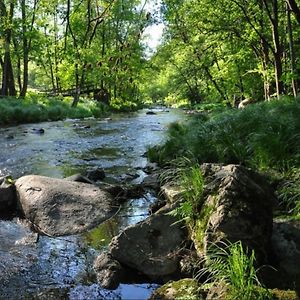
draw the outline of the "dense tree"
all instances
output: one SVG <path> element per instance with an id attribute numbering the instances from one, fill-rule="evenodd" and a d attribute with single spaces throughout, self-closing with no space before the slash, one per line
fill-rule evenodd
<path id="1" fill-rule="evenodd" d="M 144 29 L 151 21 L 144 8 L 146 1 L 141 4 L 138 0 L 129 1 L 119 0 L 88 0 L 84 1 L 72 0 L 65 1 L 57 0 L 49 2 L 42 0 L 0 0 L 0 7 L 1 17 L 0 22 L 1 26 L 0 35 L 3 46 L 0 55 L 2 82 L 2 95 L 16 95 L 16 81 L 19 97 L 25 97 L 27 90 L 29 77 L 33 86 L 37 87 L 52 88 L 55 92 L 74 87 L 76 91 L 73 104 L 76 107 L 82 88 L 87 85 L 97 87 L 113 98 L 137 98 L 137 75 L 143 62 L 143 47 L 141 40 Z"/>
<path id="2" fill-rule="evenodd" d="M 180 97 L 188 100 L 192 103 L 204 100 L 209 101 L 233 101 L 237 98 L 241 99 L 249 97 L 257 100 L 264 99 L 269 100 L 274 97 L 278 98 L 283 94 L 291 94 L 295 96 L 298 94 L 299 66 L 298 56 L 300 49 L 295 37 L 299 34 L 299 6 L 297 1 L 274 0 L 270 1 L 260 0 L 243 1 L 233 0 L 193 0 L 189 1 L 173 0 L 164 0 L 163 5 L 163 13 L 166 26 L 164 42 L 156 55 L 151 61 L 161 72 L 162 81 L 167 82 L 169 86 L 169 95 L 175 93 L 179 80 L 185 87 L 181 87 Z M 168 54 L 162 65 L 160 57 L 165 56 L 166 50 Z M 173 69 L 171 73 L 164 72 L 169 69 Z M 188 92 L 192 89 L 193 93 Z"/>

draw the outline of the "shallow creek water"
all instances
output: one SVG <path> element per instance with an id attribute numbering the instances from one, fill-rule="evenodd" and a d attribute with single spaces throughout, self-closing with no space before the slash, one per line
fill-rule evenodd
<path id="1" fill-rule="evenodd" d="M 67 120 L 63 121 L 21 125 L 12 127 L 0 128 L 0 175 L 10 174 L 15 178 L 29 174 L 36 174 L 61 178 L 77 173 L 96 166 L 104 168 L 107 176 L 118 180 L 127 179 L 134 174 L 134 182 L 139 183 L 145 175 L 142 169 L 147 163 L 147 159 L 143 156 L 148 146 L 157 144 L 163 141 L 168 124 L 184 118 L 182 112 L 174 110 L 155 109 L 156 115 L 148 115 L 145 110 L 128 115 L 118 115 L 108 119 Z M 157 286 L 152 284 L 121 284 L 118 289 L 111 291 L 100 288 L 95 282 L 92 270 L 92 263 L 94 259 L 108 244 L 113 236 L 117 235 L 121 229 L 129 225 L 134 224 L 146 218 L 149 205 L 155 201 L 155 195 L 149 190 L 140 198 L 127 201 L 117 215 L 90 231 L 83 234 L 53 238 L 43 236 L 39 237 L 27 228 L 23 222 L 17 219 L 9 221 L 0 220 L 0 299 L 148 299 L 151 293 Z M 44 134 L 39 134 L 35 129 L 44 128 Z"/>

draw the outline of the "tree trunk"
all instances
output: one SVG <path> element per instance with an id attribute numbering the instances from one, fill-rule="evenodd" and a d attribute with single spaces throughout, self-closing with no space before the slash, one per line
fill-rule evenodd
<path id="1" fill-rule="evenodd" d="M 300 10 L 295 0 L 287 0 L 287 4 L 288 4 L 290 9 L 293 13 L 294 14 L 297 21 L 300 26 Z"/>
<path id="2" fill-rule="evenodd" d="M 80 85 L 79 72 L 78 63 L 76 63 L 75 66 L 75 82 L 76 80 L 75 92 L 72 104 L 72 107 L 77 107 L 78 101 L 79 103 L 80 91 Z"/>
<path id="3" fill-rule="evenodd" d="M 297 72 L 296 67 L 295 49 L 294 48 L 293 33 L 291 19 L 291 12 L 289 7 L 287 4 L 287 26 L 288 32 L 289 48 L 291 65 L 292 81 L 292 88 L 293 94 L 296 99 L 297 95 L 297 83 L 295 79 L 295 76 Z"/>
<path id="4" fill-rule="evenodd" d="M 2 70 L 2 88 L 1 92 L 2 96 L 16 96 L 16 92 L 14 78 L 12 63 L 11 58 L 11 54 L 10 50 L 12 30 L 11 27 L 14 9 L 14 3 L 10 2 L 10 8 L 9 12 L 7 12 L 5 4 L 2 0 L 0 3 L 0 8 L 1 16 L 8 17 L 9 24 L 7 26 L 4 31 L 4 51 L 5 51 Z"/>
<path id="5" fill-rule="evenodd" d="M 276 91 L 277 97 L 279 100 L 280 95 L 282 95 L 284 91 L 284 88 L 282 78 L 282 51 L 280 43 L 278 25 L 278 0 L 273 0 L 273 22 L 271 19 L 272 27 L 272 32 L 274 47 L 274 51 L 275 71 Z"/>
<path id="6" fill-rule="evenodd" d="M 272 33 L 273 44 L 274 46 L 272 50 L 274 59 L 275 82 L 276 86 L 276 93 L 278 100 L 280 97 L 280 95 L 282 95 L 284 91 L 284 87 L 282 79 L 282 50 L 280 42 L 279 33 L 278 4 L 278 0 L 273 0 L 272 3 L 272 7 L 270 10 L 269 3 L 271 3 L 267 0 L 263 0 L 263 3 L 265 7 L 267 15 L 269 19 L 271 25 Z"/>

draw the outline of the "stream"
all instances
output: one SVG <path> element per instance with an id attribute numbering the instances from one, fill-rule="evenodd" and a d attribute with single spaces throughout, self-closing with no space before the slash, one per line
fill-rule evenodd
<path id="1" fill-rule="evenodd" d="M 165 138 L 166 129 L 169 124 L 175 121 L 184 119 L 184 114 L 178 110 L 157 108 L 152 110 L 156 114 L 146 114 L 147 110 L 129 114 L 115 115 L 107 119 L 66 120 L 55 122 L 46 122 L 35 124 L 24 124 L 12 127 L 0 128 L 0 176 L 9 175 L 15 178 L 30 174 L 44 175 L 50 177 L 63 178 L 96 167 L 104 168 L 107 177 L 112 181 L 140 183 L 145 176 L 143 169 L 148 162 L 144 155 L 148 146 L 152 146 L 162 142 Z M 0 299 L 126 299 L 148 299 L 157 285 L 148 283 L 140 284 L 122 284 L 115 290 L 104 290 L 96 282 L 92 267 L 93 261 L 98 254 L 106 248 L 112 237 L 118 234 L 121 229 L 145 219 L 148 214 L 148 208 L 156 199 L 154 192 L 149 189 L 141 198 L 128 200 L 117 215 L 93 229 L 82 234 L 53 238 L 45 236 L 38 236 L 30 230 L 24 222 L 16 218 L 12 220 L 0 220 Z"/>

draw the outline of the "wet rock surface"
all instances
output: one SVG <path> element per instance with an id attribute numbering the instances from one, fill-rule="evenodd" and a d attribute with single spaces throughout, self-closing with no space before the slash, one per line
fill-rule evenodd
<path id="1" fill-rule="evenodd" d="M 14 184 L 10 181 L 10 176 L 2 176 L 4 177 L 0 177 L 0 217 L 8 217 L 12 215 L 16 209 L 17 205 L 17 200 L 15 188 Z"/>
<path id="2" fill-rule="evenodd" d="M 110 194 L 93 185 L 35 175 L 28 175 L 18 179 L 15 184 L 21 208 L 26 218 L 31 221 L 39 232 L 45 234 L 53 236 L 58 236 L 82 232 L 97 225 L 110 217 L 116 208 L 116 204 Z"/>
<path id="3" fill-rule="evenodd" d="M 16 219 L 12 221 L 0 221 L 0 250 L 1 254 L 0 275 L 0 299 L 26 299 L 28 296 L 30 300 L 32 295 L 36 295 L 45 288 L 53 287 L 57 285 L 66 286 L 81 281 L 83 278 L 88 276 L 88 270 L 86 266 L 87 260 L 87 255 L 77 242 L 77 238 L 71 237 L 63 239 L 53 239 L 46 237 L 38 237 L 36 233 L 33 233 L 25 222 Z"/>

